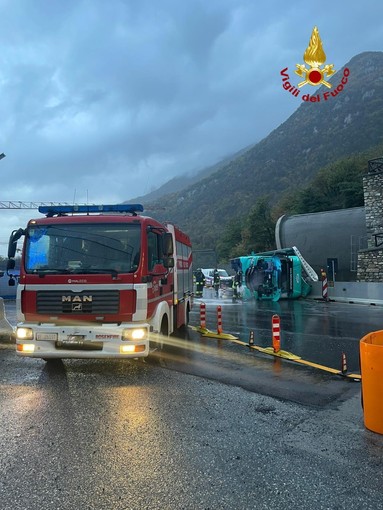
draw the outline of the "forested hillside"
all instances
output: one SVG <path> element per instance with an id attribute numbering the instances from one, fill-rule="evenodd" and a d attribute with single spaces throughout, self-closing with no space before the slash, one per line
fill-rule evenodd
<path id="1" fill-rule="evenodd" d="M 288 191 L 276 202 L 272 201 L 267 197 L 259 197 L 249 213 L 228 223 L 221 237 L 216 244 L 217 255 L 220 260 L 225 260 L 246 253 L 275 249 L 275 225 L 279 217 L 284 214 L 292 215 L 364 206 L 363 187 L 363 176 L 367 169 L 367 161 L 383 154 L 383 143 L 367 151 L 351 157 L 342 158 L 320 170 L 310 184 L 296 190 Z"/>

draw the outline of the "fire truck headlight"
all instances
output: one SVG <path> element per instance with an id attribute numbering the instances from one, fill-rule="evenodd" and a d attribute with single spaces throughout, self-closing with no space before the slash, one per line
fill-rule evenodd
<path id="1" fill-rule="evenodd" d="M 131 329 L 124 329 L 122 333 L 122 339 L 125 340 L 140 340 L 144 339 L 147 335 L 147 329 L 145 328 L 135 328 Z"/>
<path id="2" fill-rule="evenodd" d="M 17 344 L 17 350 L 18 352 L 33 353 L 35 349 L 35 345 L 33 344 Z"/>
<path id="3" fill-rule="evenodd" d="M 33 338 L 33 330 L 30 328 L 19 327 L 16 331 L 16 338 L 19 340 L 32 340 Z"/>
<path id="4" fill-rule="evenodd" d="M 120 346 L 120 354 L 130 354 L 134 353 L 143 352 L 145 351 L 145 345 L 129 344 L 125 344 Z"/>

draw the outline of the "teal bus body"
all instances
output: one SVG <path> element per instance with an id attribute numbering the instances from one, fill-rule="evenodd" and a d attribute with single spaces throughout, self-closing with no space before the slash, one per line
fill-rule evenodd
<path id="1" fill-rule="evenodd" d="M 294 255 L 286 255 L 285 253 L 272 252 L 263 254 L 255 254 L 247 256 L 242 256 L 231 260 L 231 264 L 236 273 L 241 275 L 242 287 L 242 299 L 250 299 L 278 301 L 280 299 L 294 299 L 307 296 L 311 290 L 311 285 L 306 282 L 302 276 L 302 265 L 300 259 Z"/>

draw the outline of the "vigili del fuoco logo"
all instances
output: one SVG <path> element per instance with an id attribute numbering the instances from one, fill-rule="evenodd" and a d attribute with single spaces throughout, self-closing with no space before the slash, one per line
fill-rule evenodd
<path id="1" fill-rule="evenodd" d="M 327 79 L 337 72 L 334 68 L 334 64 L 328 64 L 324 65 L 326 61 L 326 57 L 318 29 L 315 25 L 310 38 L 309 44 L 304 53 L 303 58 L 308 67 L 304 64 L 296 64 L 295 74 L 304 79 L 296 85 L 291 84 L 287 66 L 280 73 L 282 77 L 282 87 L 296 97 L 300 95 L 302 87 L 309 85 L 313 87 L 317 87 L 324 84 L 329 90 L 321 94 L 317 93 L 312 94 L 308 93 L 302 95 L 302 100 L 308 102 L 315 102 L 326 101 L 333 97 L 335 97 L 344 90 L 344 86 L 347 84 L 350 73 L 349 69 L 345 68 L 340 82 L 335 88 Z"/>

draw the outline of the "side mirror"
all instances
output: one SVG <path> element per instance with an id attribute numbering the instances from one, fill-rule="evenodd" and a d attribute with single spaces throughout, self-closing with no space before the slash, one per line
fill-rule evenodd
<path id="1" fill-rule="evenodd" d="M 7 266 L 6 268 L 8 273 L 9 270 L 13 270 L 15 267 L 15 259 L 13 258 L 9 258 L 7 261 Z"/>
<path id="2" fill-rule="evenodd" d="M 169 257 L 164 257 L 163 263 L 164 267 L 169 269 L 170 268 L 174 268 L 175 263 L 174 261 L 174 257 L 167 256 Z"/>
<path id="3" fill-rule="evenodd" d="M 173 239 L 172 234 L 167 232 L 163 234 L 162 239 L 162 245 L 163 243 L 162 250 L 164 254 L 164 255 L 169 257 L 174 254 L 172 253 L 174 252 Z"/>
<path id="4" fill-rule="evenodd" d="M 9 240 L 8 249 L 8 258 L 10 259 L 15 257 L 17 245 L 17 241 L 24 235 L 25 235 L 25 230 L 21 228 L 19 228 L 16 232 L 16 230 L 12 232 Z"/>

